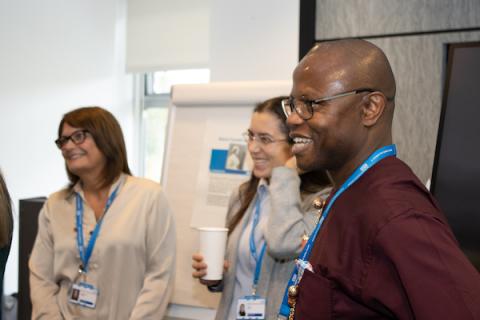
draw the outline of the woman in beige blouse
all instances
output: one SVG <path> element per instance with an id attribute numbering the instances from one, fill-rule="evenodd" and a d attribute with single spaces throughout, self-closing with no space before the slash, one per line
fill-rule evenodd
<path id="1" fill-rule="evenodd" d="M 111 113 L 99 107 L 84 107 L 65 114 L 58 128 L 58 138 L 55 142 L 63 155 L 70 183 L 68 187 L 49 196 L 39 216 L 39 229 L 29 264 L 31 294 L 33 309 L 32 319 L 162 319 L 171 293 L 175 256 L 175 237 L 173 217 L 161 188 L 157 183 L 131 176 L 127 162 L 125 144 L 120 126 Z"/>

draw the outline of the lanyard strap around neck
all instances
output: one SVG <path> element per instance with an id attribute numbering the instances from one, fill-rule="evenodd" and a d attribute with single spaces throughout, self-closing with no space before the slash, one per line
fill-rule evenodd
<path id="1" fill-rule="evenodd" d="M 253 292 L 254 296 L 258 285 L 260 275 L 261 267 L 264 255 L 266 248 L 266 243 L 264 243 L 260 252 L 260 255 L 257 254 L 257 250 L 255 242 L 255 230 L 258 225 L 260 218 L 261 205 L 264 198 L 266 192 L 266 188 L 264 185 L 260 185 L 257 194 L 252 224 L 252 229 L 250 235 L 249 243 L 250 247 L 250 252 L 255 261 L 255 269 L 253 283 Z"/>
<path id="2" fill-rule="evenodd" d="M 88 264 L 103 221 L 104 216 L 116 197 L 119 186 L 117 186 L 108 199 L 105 208 L 103 215 L 101 216 L 96 225 L 89 240 L 87 248 L 85 248 L 84 244 L 83 221 L 83 216 L 84 210 L 83 205 L 83 201 L 81 197 L 77 192 L 76 197 L 76 219 L 77 241 L 77 245 L 81 261 L 82 261 L 82 271 L 86 273 L 88 270 Z"/>
<path id="3" fill-rule="evenodd" d="M 396 155 L 396 145 L 388 145 L 377 150 L 366 159 L 349 177 L 335 193 L 331 198 L 323 212 L 315 228 L 305 246 L 300 254 L 299 259 L 306 261 L 309 259 L 316 238 L 333 205 L 339 196 L 344 192 L 361 177 L 364 173 L 381 160 L 387 157 Z M 299 280 L 298 273 L 299 271 L 297 266 L 295 266 L 285 291 L 279 314 L 286 317 L 289 315 L 290 309 L 288 305 L 288 288 L 293 285 L 297 284 Z"/>

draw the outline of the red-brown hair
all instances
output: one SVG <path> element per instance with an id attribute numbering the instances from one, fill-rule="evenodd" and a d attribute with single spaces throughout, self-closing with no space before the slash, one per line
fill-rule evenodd
<path id="1" fill-rule="evenodd" d="M 0 248 L 5 248 L 3 247 L 9 246 L 11 240 L 13 227 L 12 209 L 11 200 L 10 196 L 3 177 L 0 171 Z"/>
<path id="2" fill-rule="evenodd" d="M 120 125 L 113 115 L 108 111 L 100 107 L 92 106 L 94 107 L 84 107 L 73 110 L 64 115 L 58 127 L 58 138 L 62 135 L 63 126 L 65 123 L 73 127 L 84 129 L 88 131 L 93 138 L 98 148 L 106 158 L 106 164 L 101 179 L 101 187 L 107 187 L 112 184 L 115 180 L 122 172 L 130 175 L 131 173 L 128 165 L 126 149 L 123 134 Z M 70 183 L 69 188 L 71 188 L 78 182 L 80 178 L 74 174 L 66 167 Z"/>

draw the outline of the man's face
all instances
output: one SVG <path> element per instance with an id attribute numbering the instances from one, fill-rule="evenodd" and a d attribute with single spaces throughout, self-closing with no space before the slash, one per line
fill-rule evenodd
<path id="1" fill-rule="evenodd" d="M 287 122 L 291 129 L 290 135 L 296 142 L 292 150 L 296 157 L 298 166 L 303 170 L 308 171 L 320 169 L 338 170 L 344 167 L 355 155 L 359 148 L 364 144 L 366 137 L 364 128 L 361 121 L 362 111 L 361 105 L 364 94 L 356 94 L 342 97 L 313 106 L 314 111 L 311 119 L 305 120 L 301 118 L 294 112 L 288 118 Z M 295 70 L 293 78 L 293 86 L 291 94 L 294 99 L 313 100 L 346 92 L 357 89 L 348 80 L 348 68 L 343 68 L 337 63 L 329 63 L 328 57 L 317 58 L 313 55 L 303 60 Z"/>

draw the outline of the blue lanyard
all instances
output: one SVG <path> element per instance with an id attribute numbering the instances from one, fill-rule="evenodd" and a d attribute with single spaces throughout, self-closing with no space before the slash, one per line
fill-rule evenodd
<path id="1" fill-rule="evenodd" d="M 263 199 L 264 195 L 266 191 L 265 186 L 261 185 L 259 188 L 257 197 L 255 205 L 255 208 L 249 242 L 250 248 L 250 252 L 255 261 L 256 265 L 255 270 L 253 282 L 253 295 L 255 295 L 259 280 L 262 262 L 266 248 L 266 243 L 264 243 L 260 252 L 259 256 L 257 255 L 257 251 L 255 243 L 255 230 L 259 222 L 260 217 L 261 203 Z"/>
<path id="2" fill-rule="evenodd" d="M 95 228 L 89 240 L 88 246 L 86 249 L 84 245 L 83 222 L 83 212 L 84 212 L 82 199 L 78 193 L 76 195 L 76 218 L 77 240 L 77 245 L 81 261 L 82 261 L 82 271 L 86 273 L 88 270 L 88 264 L 97 238 L 104 218 L 105 214 L 113 202 L 117 194 L 119 186 L 117 187 L 108 198 L 104 212 L 104 213 L 97 223 Z"/>
<path id="3" fill-rule="evenodd" d="M 355 170 L 332 197 L 319 220 L 315 228 L 301 253 L 299 259 L 306 261 L 310 256 L 316 238 L 335 201 L 344 192 L 364 174 L 369 169 L 384 158 L 396 155 L 396 145 L 388 145 L 377 150 L 372 154 Z M 288 317 L 291 308 L 288 305 L 288 288 L 292 285 L 296 284 L 298 280 L 298 273 L 299 271 L 297 266 L 295 266 L 287 286 L 280 309 L 280 315 Z"/>

